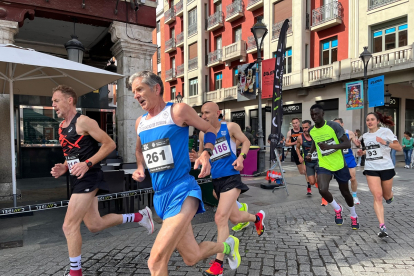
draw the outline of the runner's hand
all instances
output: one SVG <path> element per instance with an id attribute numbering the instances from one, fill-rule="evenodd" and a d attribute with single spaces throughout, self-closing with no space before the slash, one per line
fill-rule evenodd
<path id="1" fill-rule="evenodd" d="M 243 164 L 244 158 L 239 156 L 232 164 L 233 165 L 235 170 L 240 171 L 244 168 L 244 165 Z"/>
<path id="2" fill-rule="evenodd" d="M 362 156 L 363 154 L 363 150 L 362 149 L 358 149 L 357 154 L 358 156 Z"/>
<path id="3" fill-rule="evenodd" d="M 307 162 L 310 162 L 311 160 L 311 155 L 308 154 L 308 156 L 307 154 L 305 158 Z"/>
<path id="4" fill-rule="evenodd" d="M 211 166 L 210 161 L 210 155 L 205 151 L 204 150 L 200 157 L 195 160 L 194 169 L 196 170 L 201 164 L 202 168 L 201 171 L 198 177 L 201 178 L 203 178 L 209 175 L 210 175 Z"/>
<path id="5" fill-rule="evenodd" d="M 56 178 L 60 177 L 61 175 L 65 174 L 68 169 L 66 165 L 61 163 L 57 163 L 59 164 L 55 164 L 55 165 L 51 170 L 51 175 Z"/>
<path id="6" fill-rule="evenodd" d="M 138 182 L 141 182 L 145 179 L 146 175 L 145 177 L 145 171 L 141 168 L 140 170 L 139 168 L 135 170 L 132 176 L 133 179 Z"/>
<path id="7" fill-rule="evenodd" d="M 376 141 L 382 144 L 382 145 L 386 145 L 386 143 L 382 138 L 377 136 L 376 139 Z"/>
<path id="8" fill-rule="evenodd" d="M 325 143 L 320 143 L 318 144 L 320 149 L 323 150 L 327 150 L 331 149 L 330 145 L 329 145 Z"/>
<path id="9" fill-rule="evenodd" d="M 304 159 L 303 160 L 302 156 L 298 156 L 299 158 L 299 162 L 302 163 L 303 163 Z"/>
<path id="10" fill-rule="evenodd" d="M 72 171 L 71 174 L 75 176 L 77 176 L 78 179 L 81 179 L 89 169 L 89 168 L 86 163 L 87 162 L 79 162 L 81 163 L 77 163 L 72 167 Z"/>
<path id="11" fill-rule="evenodd" d="M 190 160 L 191 162 L 195 162 L 196 158 L 197 160 L 198 154 L 193 148 L 192 150 L 189 154 Z"/>

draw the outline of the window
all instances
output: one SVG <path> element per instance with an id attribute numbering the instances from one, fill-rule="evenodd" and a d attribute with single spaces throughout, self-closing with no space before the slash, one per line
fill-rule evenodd
<path id="1" fill-rule="evenodd" d="M 190 11 L 189 10 L 188 16 L 189 14 L 188 21 L 188 26 L 195 25 L 197 24 L 197 8 L 195 8 Z"/>
<path id="2" fill-rule="evenodd" d="M 221 1 L 216 1 L 218 2 L 214 3 L 214 12 L 222 11 L 222 5 Z"/>
<path id="3" fill-rule="evenodd" d="M 172 58 L 171 61 L 171 68 L 173 69 L 177 68 L 175 66 L 175 58 Z"/>
<path id="4" fill-rule="evenodd" d="M 372 35 L 373 43 L 373 53 L 390 50 L 395 48 L 402 47 L 407 45 L 407 35 L 408 23 L 398 24 L 384 28 L 374 30 Z"/>
<path id="5" fill-rule="evenodd" d="M 161 63 L 160 58 L 161 60 L 161 49 L 159 46 L 157 49 L 157 64 Z"/>
<path id="6" fill-rule="evenodd" d="M 284 70 L 283 72 L 284 74 L 291 73 L 292 71 L 292 48 L 287 48 L 285 52 L 284 66 Z M 273 57 L 276 58 L 276 52 L 273 52 Z"/>
<path id="7" fill-rule="evenodd" d="M 160 21 L 157 21 L 156 24 L 156 32 L 159 33 L 160 31 Z"/>
<path id="8" fill-rule="evenodd" d="M 175 100 L 176 96 L 176 87 L 171 87 L 171 99 L 172 101 Z"/>
<path id="9" fill-rule="evenodd" d="M 233 29 L 234 31 L 234 42 L 237 42 L 242 40 L 242 29 L 240 25 L 239 27 L 237 27 Z"/>
<path id="10" fill-rule="evenodd" d="M 215 90 L 223 88 L 222 87 L 222 72 L 218 73 L 216 73 L 215 76 L 214 80 L 215 84 Z"/>
<path id="11" fill-rule="evenodd" d="M 196 78 L 194 78 L 189 80 L 189 97 L 198 95 L 198 79 Z"/>
<path id="12" fill-rule="evenodd" d="M 170 38 L 175 38 L 175 28 L 171 28 L 170 33 Z"/>
<path id="13" fill-rule="evenodd" d="M 233 86 L 239 85 L 238 84 L 239 82 L 238 69 L 234 68 L 236 69 L 233 69 Z"/>
<path id="14" fill-rule="evenodd" d="M 336 61 L 337 61 L 337 55 L 338 41 L 337 37 L 333 37 L 333 38 L 328 39 L 321 42 L 321 66 L 330 64 Z"/>
<path id="15" fill-rule="evenodd" d="M 222 36 L 217 36 L 216 39 L 216 50 L 221 49 L 222 49 Z"/>

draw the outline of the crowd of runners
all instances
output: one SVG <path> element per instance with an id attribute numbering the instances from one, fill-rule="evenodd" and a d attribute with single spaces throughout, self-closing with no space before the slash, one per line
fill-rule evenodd
<path id="1" fill-rule="evenodd" d="M 245 159 L 250 147 L 250 141 L 237 124 L 220 119 L 220 110 L 215 102 L 207 102 L 202 105 L 200 118 L 193 108 L 184 103 L 166 103 L 163 99 L 164 88 L 161 78 L 147 70 L 131 75 L 129 81 L 135 98 L 146 113 L 136 120 L 135 129 L 137 134 L 136 147 L 137 170 L 133 173 L 133 179 L 139 182 L 145 180 L 145 169 L 149 170 L 154 192 L 154 209 L 163 222 L 152 247 L 148 263 L 151 275 L 168 275 L 168 264 L 172 254 L 176 249 L 188 266 L 215 255 L 210 267 L 202 275 L 223 275 L 225 258 L 231 270 L 240 266 L 239 240 L 230 234 L 228 221 L 235 225 L 232 229 L 239 232 L 253 222 L 259 237 L 265 233 L 265 212 L 262 210 L 255 214 L 249 213 L 247 204 L 238 201 L 239 195 L 250 189 L 243 183 L 240 174 Z M 334 177 L 349 210 L 352 229 L 359 229 L 360 225 L 355 206 L 360 204 L 357 193 L 356 169 L 357 165 L 351 143 L 357 148 L 356 155 L 365 157 L 364 174 L 374 198 L 374 209 L 379 221 L 379 238 L 387 237 L 383 204 L 383 197 L 388 204 L 393 202 L 392 182 L 395 172 L 390 152 L 403 150 L 397 138 L 387 126 L 394 125 L 389 117 L 376 113 L 369 113 L 365 119 L 369 131 L 361 136 L 343 128 L 343 119 L 337 118 L 333 121 L 325 121 L 323 107 L 315 103 L 310 109 L 310 120 L 292 119 L 292 129 L 286 134 L 286 146 L 291 147 L 291 154 L 300 174 L 305 175 L 308 195 L 312 195 L 312 186 L 317 188 L 322 198 L 322 205 L 330 205 L 334 210 L 335 224 L 343 225 L 343 208 L 332 195 L 329 189 L 330 182 Z M 76 93 L 72 88 L 61 85 L 53 90 L 52 104 L 58 116 L 64 119 L 59 128 L 59 138 L 66 161 L 53 167 L 50 173 L 57 178 L 70 171 L 72 192 L 63 226 L 69 252 L 70 270 L 67 275 L 82 276 L 81 248 L 82 244 L 80 228 L 82 220 L 92 233 L 123 223 L 135 223 L 146 228 L 149 234 L 155 232 L 151 209 L 147 207 L 136 213 L 99 215 L 97 194 L 109 191 L 99 164 L 115 148 L 115 144 L 107 134 L 99 128 L 97 122 L 76 112 Z M 211 175 L 214 195 L 219 201 L 215 216 L 215 222 L 217 226 L 217 241 L 196 242 L 191 223 L 194 216 L 205 211 L 200 187 L 190 173 L 192 161 L 195 169 L 201 168 L 199 178 Z M 188 152 L 189 126 L 200 129 L 198 151 Z M 241 145 L 239 156 L 236 152 L 237 145 Z"/>

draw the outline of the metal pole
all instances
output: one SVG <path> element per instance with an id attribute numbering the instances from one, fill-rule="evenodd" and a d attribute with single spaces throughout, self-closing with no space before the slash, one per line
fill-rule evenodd
<path id="1" fill-rule="evenodd" d="M 364 64 L 364 115 L 362 119 L 363 126 L 364 132 L 362 133 L 366 133 L 367 131 L 367 126 L 365 121 L 367 116 L 368 110 L 368 86 L 367 69 L 367 65 Z"/>
<path id="2" fill-rule="evenodd" d="M 15 208 L 17 205 L 17 198 L 16 177 L 16 170 L 15 165 L 16 167 L 15 156 L 15 149 L 14 122 L 14 105 L 13 84 L 13 78 L 14 70 L 13 65 L 10 63 L 8 64 L 9 68 L 9 86 L 10 108 L 10 124 L 11 138 L 10 136 L 11 142 L 11 149 L 12 173 L 13 205 Z"/>
<path id="3" fill-rule="evenodd" d="M 259 153 L 259 157 L 258 172 L 263 172 L 265 169 L 265 154 L 263 137 L 263 127 L 262 116 L 261 87 L 261 64 L 262 60 L 261 55 L 261 49 L 258 48 L 257 55 L 257 61 L 258 65 L 257 69 L 258 73 L 258 115 L 258 125 L 259 123 L 258 130 L 258 137 Z"/>

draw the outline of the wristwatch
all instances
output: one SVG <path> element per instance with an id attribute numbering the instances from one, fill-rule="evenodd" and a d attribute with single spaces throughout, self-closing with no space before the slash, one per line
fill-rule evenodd
<path id="1" fill-rule="evenodd" d="M 246 159 L 247 155 L 244 153 L 240 153 L 240 155 L 244 158 L 242 159 Z"/>
<path id="2" fill-rule="evenodd" d="M 203 151 L 209 152 L 207 153 L 211 156 L 210 157 L 213 155 L 213 151 L 212 150 L 208 148 L 204 148 Z"/>
<path id="3" fill-rule="evenodd" d="M 386 146 L 389 146 L 390 142 L 388 141 L 386 141 Z"/>
<path id="4" fill-rule="evenodd" d="M 91 161 L 87 160 L 84 162 L 87 164 L 88 168 L 91 168 L 93 165 Z"/>

